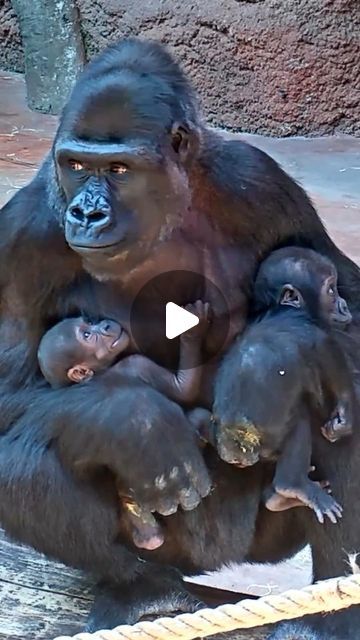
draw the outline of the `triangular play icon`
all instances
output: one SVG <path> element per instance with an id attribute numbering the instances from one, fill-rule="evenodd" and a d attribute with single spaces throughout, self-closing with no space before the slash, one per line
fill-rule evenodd
<path id="1" fill-rule="evenodd" d="M 175 338 L 199 324 L 199 319 L 197 316 L 172 302 L 168 302 L 166 305 L 166 337 L 171 340 Z"/>

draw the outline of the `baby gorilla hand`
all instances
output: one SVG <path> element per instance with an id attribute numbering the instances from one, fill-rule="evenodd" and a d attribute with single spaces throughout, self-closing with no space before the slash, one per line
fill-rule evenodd
<path id="1" fill-rule="evenodd" d="M 195 340 L 199 340 L 203 338 L 206 334 L 208 330 L 209 326 L 210 318 L 210 307 L 209 303 L 205 302 L 205 303 L 198 299 L 195 303 L 190 303 L 185 306 L 185 310 L 199 318 L 199 322 L 196 326 L 189 330 L 185 332 L 181 335 L 181 341 Z"/>
<path id="2" fill-rule="evenodd" d="M 348 419 L 349 417 L 344 410 L 340 407 L 333 417 L 326 423 L 321 428 L 321 433 L 329 442 L 334 443 L 343 438 L 349 436 L 353 433 L 352 421 Z"/>

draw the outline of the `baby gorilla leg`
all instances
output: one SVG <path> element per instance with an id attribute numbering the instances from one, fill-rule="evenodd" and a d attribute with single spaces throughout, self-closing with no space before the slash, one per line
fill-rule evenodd
<path id="1" fill-rule="evenodd" d="M 308 476 L 312 450 L 311 433 L 308 415 L 306 409 L 302 407 L 297 420 L 293 426 L 277 462 L 273 484 L 273 491 L 265 495 L 265 503 L 268 509 L 277 511 L 286 509 L 286 503 L 290 507 L 302 505 L 313 509 L 320 523 L 324 523 L 324 516 L 328 517 L 331 522 L 336 523 L 338 518 L 342 518 L 342 508 L 326 490 L 327 484 L 312 481 Z"/>

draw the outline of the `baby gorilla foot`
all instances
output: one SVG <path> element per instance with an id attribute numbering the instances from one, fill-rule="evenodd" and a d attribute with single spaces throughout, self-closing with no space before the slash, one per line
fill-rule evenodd
<path id="1" fill-rule="evenodd" d="M 289 500 L 295 500 L 294 506 L 299 506 L 299 503 L 310 508 L 314 511 L 319 522 L 323 524 L 325 515 L 334 525 L 342 516 L 342 507 L 330 494 L 329 484 L 327 482 L 319 483 L 307 479 L 297 486 L 275 486 L 275 492 L 280 496 Z"/>
<path id="2" fill-rule="evenodd" d="M 291 498 L 283 496 L 278 493 L 273 489 L 269 488 L 264 491 L 264 496 L 263 496 L 266 508 L 271 511 L 275 512 L 279 512 L 288 510 L 297 507 L 304 507 L 303 502 L 296 498 Z"/>
<path id="3" fill-rule="evenodd" d="M 266 508 L 271 511 L 276 512 L 286 511 L 287 510 L 298 507 L 304 507 L 306 506 L 303 501 L 297 498 L 293 498 L 287 497 L 276 492 L 276 490 L 272 487 L 266 488 L 263 494 L 263 498 Z M 330 482 L 326 481 L 320 481 L 315 483 L 318 484 L 321 489 L 325 490 L 329 494 L 331 494 Z M 316 467 L 312 467 L 309 471 L 313 471 Z"/>

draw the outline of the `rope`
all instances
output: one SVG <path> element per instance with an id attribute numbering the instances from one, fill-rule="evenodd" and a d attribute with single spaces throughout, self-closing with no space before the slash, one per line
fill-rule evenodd
<path id="1" fill-rule="evenodd" d="M 205 608 L 191 614 L 182 614 L 173 618 L 165 617 L 152 621 L 143 621 L 132 626 L 126 625 L 120 626 L 113 630 L 106 630 L 93 633 L 79 633 L 72 637 L 66 636 L 58 637 L 54 640 L 192 640 L 198 638 L 231 631 L 238 629 L 245 629 L 297 618 L 305 615 L 339 610 L 360 603 L 360 574 L 326 580 L 299 590 L 291 590 L 279 595 L 266 596 L 257 600 L 243 600 L 236 604 L 223 605 L 213 609 Z"/>

